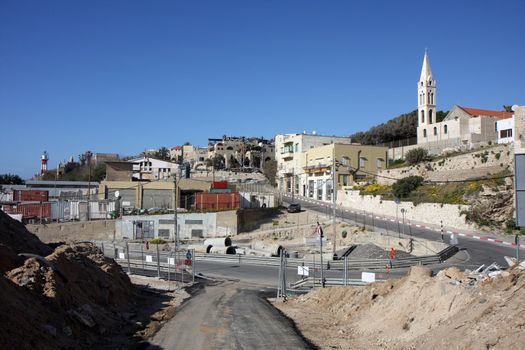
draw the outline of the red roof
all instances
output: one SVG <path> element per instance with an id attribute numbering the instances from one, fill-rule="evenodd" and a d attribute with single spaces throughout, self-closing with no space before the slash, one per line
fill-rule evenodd
<path id="1" fill-rule="evenodd" d="M 503 119 L 511 118 L 513 116 L 513 112 L 498 111 L 490 110 L 477 109 L 473 108 L 459 107 L 462 109 L 473 117 L 486 116 L 491 116 Z"/>

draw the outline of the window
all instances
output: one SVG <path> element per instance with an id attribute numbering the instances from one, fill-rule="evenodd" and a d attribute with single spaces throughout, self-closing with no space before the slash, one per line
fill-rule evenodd
<path id="1" fill-rule="evenodd" d="M 299 150 L 299 145 L 297 142 L 294 147 L 294 152 L 297 152 L 295 153 L 299 152 L 298 148 Z"/>
<path id="2" fill-rule="evenodd" d="M 185 219 L 185 224 L 201 225 L 203 224 L 203 220 L 197 220 L 187 219 L 186 221 Z"/>
<path id="3" fill-rule="evenodd" d="M 191 235 L 192 237 L 201 238 L 203 237 L 203 230 L 201 229 L 192 229 L 191 231 Z"/>
<path id="4" fill-rule="evenodd" d="M 350 164 L 350 157 L 346 156 L 343 156 L 341 160 L 341 164 L 347 166 Z"/>
<path id="5" fill-rule="evenodd" d="M 168 238 L 170 233 L 170 230 L 168 229 L 159 229 L 158 231 L 158 235 L 159 237 L 163 237 Z"/>
<path id="6" fill-rule="evenodd" d="M 447 125 L 444 125 L 444 134 L 447 134 L 448 133 L 448 129 Z"/>
<path id="7" fill-rule="evenodd" d="M 424 110 L 421 110 L 421 123 L 425 123 L 425 119 Z"/>
<path id="8" fill-rule="evenodd" d="M 503 138 L 512 137 L 512 129 L 507 129 L 505 130 L 501 130 L 500 133 L 500 138 Z"/>
<path id="9" fill-rule="evenodd" d="M 349 184 L 349 175 L 340 175 L 340 182 L 341 182 L 343 186 L 348 186 Z"/>
<path id="10" fill-rule="evenodd" d="M 364 157 L 360 157 L 359 162 L 359 166 L 361 167 L 365 167 L 366 163 L 366 160 L 368 160 Z"/>
<path id="11" fill-rule="evenodd" d="M 434 127 L 433 130 L 434 136 L 438 135 L 437 134 L 437 127 Z"/>
<path id="12" fill-rule="evenodd" d="M 433 111 L 431 108 L 429 111 L 429 124 L 432 124 L 433 122 Z"/>
<path id="13" fill-rule="evenodd" d="M 294 181 L 294 188 L 295 194 L 299 194 L 299 184 L 300 180 L 299 182 L 299 176 L 295 176 Z"/>
<path id="14" fill-rule="evenodd" d="M 427 133 L 426 129 L 423 129 L 423 137 L 427 138 L 425 137 L 427 137 Z"/>
<path id="15" fill-rule="evenodd" d="M 431 93 L 431 104 L 434 104 L 434 95 L 435 94 Z"/>
<path id="16" fill-rule="evenodd" d="M 377 158 L 376 165 L 378 169 L 382 169 L 384 164 L 384 159 L 381 158 Z"/>
<path id="17" fill-rule="evenodd" d="M 323 180 L 317 180 L 317 200 L 322 200 L 323 194 L 323 185 L 322 187 Z"/>
<path id="18" fill-rule="evenodd" d="M 333 188 L 331 179 L 326 182 L 326 200 L 331 200 L 332 198 L 332 190 Z"/>
<path id="19" fill-rule="evenodd" d="M 308 184 L 308 197 L 313 198 L 314 196 L 314 180 L 310 180 Z"/>

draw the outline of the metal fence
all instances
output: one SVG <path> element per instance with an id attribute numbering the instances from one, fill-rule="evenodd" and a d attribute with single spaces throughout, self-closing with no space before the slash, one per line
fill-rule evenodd
<path id="1" fill-rule="evenodd" d="M 195 252 L 192 250 L 161 250 L 158 244 L 151 244 L 151 249 L 143 244 L 131 244 L 126 242 L 125 246 L 120 246 L 113 244 L 98 243 L 97 245 L 106 256 L 112 258 L 124 268 L 128 273 L 132 273 L 179 281 L 184 282 L 195 281 L 195 263 L 196 265 Z"/>

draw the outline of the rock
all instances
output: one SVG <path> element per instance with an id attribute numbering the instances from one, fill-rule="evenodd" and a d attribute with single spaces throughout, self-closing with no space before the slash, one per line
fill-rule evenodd
<path id="1" fill-rule="evenodd" d="M 82 313 L 75 310 L 69 310 L 68 313 L 72 316 L 78 321 L 82 324 L 90 328 L 96 327 L 96 323 L 90 315 L 86 315 Z"/>
<path id="2" fill-rule="evenodd" d="M 57 331 L 56 327 L 53 326 L 48 324 L 43 324 L 45 325 L 41 325 L 41 328 L 46 332 L 54 337 L 56 337 L 57 333 Z"/>

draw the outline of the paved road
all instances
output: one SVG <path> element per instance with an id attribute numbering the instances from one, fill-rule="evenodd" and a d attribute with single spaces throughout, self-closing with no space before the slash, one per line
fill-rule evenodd
<path id="1" fill-rule="evenodd" d="M 147 349 L 199 350 L 226 349 L 310 349 L 314 348 L 297 333 L 293 324 L 266 301 L 266 297 L 274 295 L 267 289 L 255 289 L 248 285 L 228 281 L 215 284 L 207 284 L 202 291 L 184 304 L 170 321 L 165 324 L 162 328 L 150 341 L 150 345 Z"/>
<path id="2" fill-rule="evenodd" d="M 502 266 L 507 266 L 503 256 L 515 256 L 515 248 L 500 245 L 495 243 L 473 239 L 466 237 L 458 237 L 458 248 L 466 250 L 465 258 L 460 260 L 455 265 L 461 268 L 476 268 L 482 264 L 489 264 L 496 262 Z M 372 226 L 383 230 L 387 230 L 392 233 L 397 232 L 398 228 L 403 232 L 403 226 L 390 221 L 375 218 L 373 219 L 362 214 L 346 212 L 339 207 L 337 211 L 337 218 L 350 222 L 356 222 L 361 225 Z M 440 240 L 441 236 L 438 232 L 421 227 L 410 227 L 406 224 L 404 230 L 406 234 L 410 233 L 414 236 L 430 240 Z M 295 197 L 295 202 L 299 202 L 303 208 L 322 213 L 327 213 L 326 205 L 315 203 L 307 202 L 299 197 Z M 331 238 L 332 232 L 325 232 L 328 238 Z M 290 201 L 286 198 L 283 198 L 284 201 Z M 331 215 L 331 209 L 327 212 Z"/>

